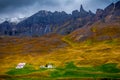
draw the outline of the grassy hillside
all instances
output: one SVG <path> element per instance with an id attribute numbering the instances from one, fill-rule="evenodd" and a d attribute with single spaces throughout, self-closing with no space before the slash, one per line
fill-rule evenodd
<path id="1" fill-rule="evenodd" d="M 104 22 L 101 20 L 102 21 L 98 21 L 93 24 L 90 26 L 87 25 L 74 31 L 69 35 L 70 39 L 72 39 L 72 40 L 80 42 L 81 41 L 82 42 L 86 40 L 101 41 L 108 40 L 117 39 L 115 38 L 120 38 L 120 23 L 118 22 Z"/>
<path id="2" fill-rule="evenodd" d="M 12 78 L 19 77 L 17 76 L 24 78 L 50 78 L 76 78 L 84 77 L 89 78 L 94 78 L 94 76 L 96 76 L 95 78 L 101 78 L 105 77 L 110 78 L 118 78 L 120 73 L 119 74 L 120 64 L 120 40 L 119 38 L 110 40 L 98 41 L 87 40 L 83 42 L 74 42 L 74 40 L 71 40 L 69 36 L 63 36 L 52 34 L 51 35 L 47 35 L 42 37 L 37 37 L 29 38 L 31 37 L 24 38 L 8 37 L 4 37 L 0 38 L 0 62 L 1 60 L 0 67 L 0 75 L 3 77 Z M 53 63 L 56 68 L 56 69 L 41 70 L 40 67 L 40 65 L 45 65 L 49 63 Z M 27 64 L 25 69 L 19 71 L 15 69 L 16 65 L 21 62 L 26 62 Z M 68 65 L 68 67 L 72 66 L 70 68 L 65 68 L 66 64 L 70 63 L 71 62 L 75 63 L 73 64 Z M 107 68 L 109 68 L 109 65 L 110 64 L 113 66 L 110 66 L 111 67 L 106 73 Z M 107 64 L 108 65 L 104 68 L 103 64 Z M 73 76 L 72 75 L 71 77 L 72 73 L 76 73 Z M 117 70 L 119 72 L 113 72 Z M 114 63 L 115 64 L 117 65 L 114 66 Z M 101 68 L 98 69 L 98 66 L 99 67 Z M 74 66 L 74 69 L 71 69 L 73 68 Z M 96 69 L 97 66 L 97 70 Z M 95 68 L 95 72 L 94 70 Z"/>

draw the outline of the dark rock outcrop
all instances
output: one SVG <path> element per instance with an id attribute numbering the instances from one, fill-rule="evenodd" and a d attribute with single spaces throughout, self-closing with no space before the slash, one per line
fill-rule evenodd
<path id="1" fill-rule="evenodd" d="M 97 21 L 105 17 L 102 15 L 104 14 L 104 10 L 100 9 L 97 9 L 95 19 L 95 21 Z"/>
<path id="2" fill-rule="evenodd" d="M 74 10 L 72 13 L 73 20 L 74 19 L 75 19 L 79 17 L 80 15 L 78 10 Z"/>
<path id="3" fill-rule="evenodd" d="M 88 12 L 84 10 L 83 6 L 81 4 L 80 9 L 80 17 L 82 18 L 87 16 L 88 14 Z"/>

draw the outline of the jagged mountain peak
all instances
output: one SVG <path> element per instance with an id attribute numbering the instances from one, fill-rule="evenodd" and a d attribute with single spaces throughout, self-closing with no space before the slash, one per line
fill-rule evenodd
<path id="1" fill-rule="evenodd" d="M 85 11 L 82 4 L 80 6 L 80 12 L 81 12 Z"/>
<path id="2" fill-rule="evenodd" d="M 84 26 L 84 27 L 77 29 L 74 31 L 69 35 L 72 40 L 77 41 L 84 41 L 90 39 L 88 40 L 92 39 L 91 40 L 101 41 L 106 40 L 119 39 L 120 37 L 120 33 L 119 35 L 120 31 L 120 1 L 119 1 L 115 3 L 112 3 L 103 10 L 104 9 L 97 9 L 94 19 L 93 23 L 92 24 L 92 25 L 87 24 L 85 25 Z M 89 12 L 90 14 L 90 11 Z"/>
<path id="3" fill-rule="evenodd" d="M 39 16 L 37 17 L 42 16 L 46 16 L 51 14 L 52 12 L 44 10 L 42 10 L 33 15 L 34 16 Z"/>
<path id="4" fill-rule="evenodd" d="M 119 17 L 119 13 L 120 1 L 116 3 L 113 3 L 107 7 L 103 10 L 104 9 L 97 9 L 97 11 L 95 15 L 92 11 L 86 11 L 83 7 L 83 5 L 80 5 L 80 12 L 79 10 L 75 10 L 71 13 L 73 14 L 68 14 L 64 11 L 61 12 L 57 11 L 53 12 L 44 10 L 42 10 L 33 15 L 22 21 L 17 24 L 16 27 L 18 31 L 19 34 L 31 35 L 31 36 L 35 34 L 39 35 L 43 35 L 51 32 L 54 32 L 62 34 L 68 34 L 75 30 L 76 29 L 77 29 L 86 25 L 86 24 L 90 24 L 90 25 L 99 20 L 104 19 L 107 15 L 108 17 L 104 20 L 109 20 L 110 18 L 110 20 L 116 17 L 116 19 L 118 15 Z M 112 13 L 113 12 L 115 13 Z"/>
<path id="5" fill-rule="evenodd" d="M 80 6 L 80 13 L 87 12 L 83 7 L 82 3 Z"/>
<path id="6" fill-rule="evenodd" d="M 88 15 L 88 12 L 84 10 L 83 5 L 80 5 L 80 17 L 84 17 Z"/>

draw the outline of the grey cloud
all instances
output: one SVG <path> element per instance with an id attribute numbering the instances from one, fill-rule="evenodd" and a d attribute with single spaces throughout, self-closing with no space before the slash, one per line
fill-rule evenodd
<path id="1" fill-rule="evenodd" d="M 91 10 L 95 12 L 96 9 L 99 8 L 104 8 L 111 3 L 115 1 L 120 1 L 118 0 L 0 0 L 0 17 L 4 18 L 17 17 L 24 16 L 22 17 L 27 16 L 29 16 L 40 10 L 45 9 L 45 10 L 56 11 L 54 10 L 63 11 L 61 10 L 68 12 L 69 14 L 72 10 L 79 9 L 80 4 L 84 4 L 83 5 L 86 10 Z"/>
<path id="2" fill-rule="evenodd" d="M 31 5 L 29 4 L 33 1 L 31 0 L 0 0 L 0 10 L 3 11 L 9 8 L 10 7 L 16 8 L 17 7 L 21 7 L 27 5 Z"/>
<path id="3" fill-rule="evenodd" d="M 103 9 L 112 3 L 115 2 L 120 1 L 118 0 L 80 0 L 83 1 L 82 3 L 84 7 L 86 10 L 90 10 L 94 12 L 95 14 L 96 10 L 96 9 L 100 8 Z"/>
<path id="4" fill-rule="evenodd" d="M 0 0 L 0 10 L 1 12 L 7 10 L 11 8 L 14 9 L 28 6 L 31 6 L 36 3 L 39 3 L 40 6 L 45 6 L 43 5 L 51 6 L 58 5 L 57 2 L 57 0 Z"/>

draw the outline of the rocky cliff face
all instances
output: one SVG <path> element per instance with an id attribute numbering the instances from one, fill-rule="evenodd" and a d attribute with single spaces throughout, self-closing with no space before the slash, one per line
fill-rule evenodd
<path id="1" fill-rule="evenodd" d="M 87 24 L 92 24 L 92 23 L 94 19 L 92 18 L 96 15 L 90 11 L 89 12 L 85 11 L 82 5 L 80 7 L 80 11 L 76 10 L 73 11 L 71 16 L 71 20 L 67 21 L 66 23 L 59 27 L 57 27 L 56 32 L 60 34 L 68 34 L 77 29 L 82 27 Z"/>
<path id="2" fill-rule="evenodd" d="M 94 19 L 96 20 L 94 21 L 97 21 L 105 17 L 102 15 L 104 14 L 104 10 L 101 9 L 97 9 L 96 14 Z"/>
<path id="3" fill-rule="evenodd" d="M 43 10 L 22 21 L 16 25 L 14 25 L 8 22 L 7 23 L 5 22 L 1 24 L 0 25 L 0 33 L 3 35 L 7 35 L 4 33 L 11 31 L 9 32 L 13 32 L 16 31 L 14 35 L 16 34 L 17 35 L 24 35 L 28 36 L 39 35 L 39 36 L 50 33 L 51 33 L 68 34 L 79 28 L 86 26 L 89 26 L 98 21 L 101 20 L 104 22 L 109 22 L 110 20 L 119 21 L 120 11 L 120 1 L 118 1 L 118 2 L 114 4 L 114 3 L 111 4 L 103 10 L 101 9 L 97 9 L 97 10 L 96 14 L 95 14 L 90 11 L 86 11 L 81 4 L 79 12 L 78 10 L 75 10 L 71 13 L 73 14 L 67 14 L 67 13 L 63 11 L 64 12 L 56 12 L 58 11 L 52 12 Z"/>
<path id="4" fill-rule="evenodd" d="M 95 22 L 94 20 L 93 23 L 92 25 L 85 25 L 85 26 L 74 31 L 69 35 L 70 38 L 75 41 L 82 41 L 89 40 L 96 41 L 107 40 L 111 40 L 116 38 L 120 38 L 120 13 L 119 15 L 120 11 L 120 1 L 114 4 L 115 3 L 113 3 L 107 7 L 103 10 L 102 9 L 98 9 L 94 18 Z"/>
<path id="5" fill-rule="evenodd" d="M 30 35 L 43 35 L 49 33 L 53 31 L 52 28 L 52 27 L 56 25 L 59 26 L 63 24 L 67 21 L 70 20 L 71 16 L 68 14 L 64 12 L 57 12 L 57 11 L 53 13 L 49 11 L 39 11 L 39 12 L 35 14 L 27 19 L 23 21 L 18 24 L 17 25 L 18 31 L 19 29 L 21 34 Z"/>
<path id="6" fill-rule="evenodd" d="M 95 17 L 95 21 L 102 20 L 100 19 L 105 19 L 105 21 L 106 21 L 110 22 L 108 21 L 113 19 L 114 20 L 120 16 L 119 12 L 120 14 L 120 1 L 116 2 L 118 3 L 113 3 L 111 4 L 103 10 L 101 9 L 97 9 L 96 16 Z"/>

